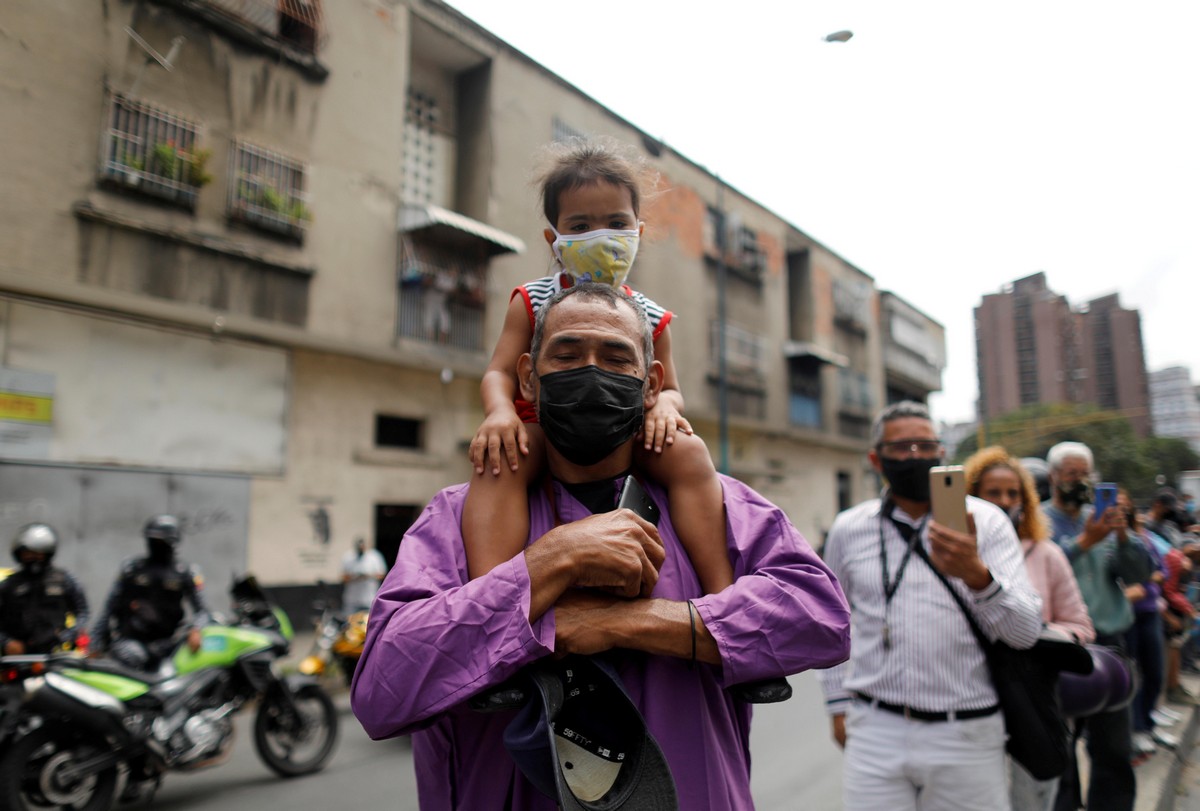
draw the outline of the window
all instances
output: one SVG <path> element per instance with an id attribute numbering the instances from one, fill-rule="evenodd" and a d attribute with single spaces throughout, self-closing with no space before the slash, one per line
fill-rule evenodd
<path id="1" fill-rule="evenodd" d="M 789 421 L 794 425 L 820 429 L 822 426 L 821 369 L 820 363 L 807 358 L 794 358 L 789 363 Z"/>
<path id="2" fill-rule="evenodd" d="M 102 179 L 114 185 L 173 202 L 190 209 L 194 208 L 198 190 L 212 179 L 207 172 L 208 150 L 197 148 L 199 125 L 180 116 L 119 94 L 112 94 L 109 107 L 109 124 L 102 151 L 100 173 Z"/>
<path id="3" fill-rule="evenodd" d="M 379 447 L 394 448 L 420 449 L 423 445 L 423 420 L 377 414 L 375 422 L 375 445 Z"/>
<path id="4" fill-rule="evenodd" d="M 761 286 L 767 258 L 759 246 L 756 231 L 742 225 L 740 216 L 735 212 L 724 212 L 712 206 L 706 208 L 702 232 L 705 259 L 710 268 L 715 268 L 722 259 L 729 277 L 746 281 L 755 286 Z"/>
<path id="5" fill-rule="evenodd" d="M 231 218 L 258 228 L 301 239 L 311 218 L 304 191 L 305 170 L 302 164 L 279 153 L 245 142 L 234 142 L 232 151 L 229 214 Z"/>
<path id="6" fill-rule="evenodd" d="M 567 124 L 555 116 L 552 126 L 552 140 L 555 142 L 565 142 L 574 138 L 581 139 L 587 138 L 585 133 Z"/>
<path id="7" fill-rule="evenodd" d="M 857 280 L 838 278 L 833 281 L 834 320 L 836 325 L 857 333 L 865 333 L 870 322 L 870 313 L 872 289 L 869 283 Z"/>
<path id="8" fill-rule="evenodd" d="M 403 201 L 412 204 L 434 203 L 439 204 L 447 202 L 438 190 L 439 176 L 437 134 L 441 112 L 435 97 L 410 87 L 407 94 L 405 121 L 403 131 Z"/>
<path id="9" fill-rule="evenodd" d="M 841 368 L 839 372 L 840 402 L 843 409 L 860 412 L 871 412 L 874 406 L 874 399 L 872 394 L 870 380 L 866 374 L 847 368 Z"/>
<path id="10" fill-rule="evenodd" d="M 764 354 L 764 342 L 762 337 L 735 325 L 725 323 L 725 355 L 726 369 L 732 375 L 751 376 L 761 379 Z M 711 324 L 711 355 L 714 367 L 719 367 L 720 345 L 720 323 L 714 320 Z"/>

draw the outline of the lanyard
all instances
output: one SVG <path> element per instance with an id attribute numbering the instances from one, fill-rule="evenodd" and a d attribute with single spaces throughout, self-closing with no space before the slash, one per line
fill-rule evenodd
<path id="1" fill-rule="evenodd" d="M 929 518 L 928 512 L 915 528 L 893 518 L 894 503 L 889 501 L 883 508 L 879 529 L 881 568 L 885 606 L 884 613 L 885 617 L 882 633 L 885 650 L 891 650 L 890 628 L 887 617 L 891 602 L 899 586 L 916 545 L 920 543 L 921 534 Z M 898 566 L 894 580 L 889 581 L 888 565 L 883 516 L 890 520 L 907 544 L 907 548 Z"/>

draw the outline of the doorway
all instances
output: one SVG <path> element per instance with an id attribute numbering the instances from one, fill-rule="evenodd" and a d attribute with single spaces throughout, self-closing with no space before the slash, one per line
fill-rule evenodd
<path id="1" fill-rule="evenodd" d="M 375 509 L 374 535 L 376 547 L 383 556 L 389 569 L 394 565 L 400 544 L 404 535 L 417 518 L 420 508 L 414 505 L 384 504 L 376 504 Z"/>

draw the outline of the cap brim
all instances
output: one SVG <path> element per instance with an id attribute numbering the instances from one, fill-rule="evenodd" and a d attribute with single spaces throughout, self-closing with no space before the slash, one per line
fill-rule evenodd
<path id="1" fill-rule="evenodd" d="M 606 741 L 605 745 L 620 744 L 626 754 L 623 763 L 602 757 L 553 728 L 551 723 L 540 722 L 535 726 L 545 730 L 556 798 L 562 811 L 678 811 L 678 801 L 673 777 L 663 752 L 645 726 L 644 719 L 625 691 L 615 671 L 606 663 L 581 657 L 572 657 L 549 668 L 536 667 L 531 674 L 546 719 L 562 721 L 578 715 L 563 709 L 573 689 L 596 690 L 603 707 L 604 720 L 625 719 L 626 740 Z M 577 671 L 570 685 L 564 683 L 562 674 L 568 669 Z M 604 735 L 603 722 L 599 731 L 588 730 L 588 734 Z"/>

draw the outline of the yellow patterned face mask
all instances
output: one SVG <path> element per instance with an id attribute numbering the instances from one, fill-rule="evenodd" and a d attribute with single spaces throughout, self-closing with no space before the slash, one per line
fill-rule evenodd
<path id="1" fill-rule="evenodd" d="M 639 230 L 624 230 L 603 229 L 579 234 L 563 235 L 554 230 L 556 238 L 551 248 L 561 269 L 576 282 L 590 282 L 604 284 L 618 289 L 625 282 L 637 252 L 639 241 Z"/>

